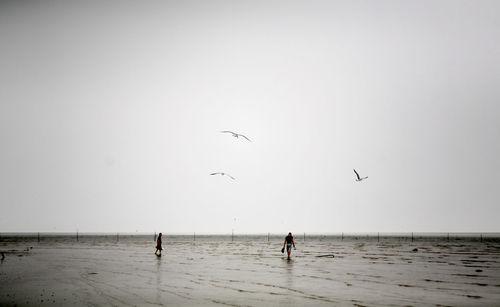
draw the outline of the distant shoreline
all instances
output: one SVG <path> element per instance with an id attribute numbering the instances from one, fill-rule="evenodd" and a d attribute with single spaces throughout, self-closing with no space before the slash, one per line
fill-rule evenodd
<path id="1" fill-rule="evenodd" d="M 294 233 L 296 242 L 319 241 L 351 241 L 382 242 L 386 241 L 397 242 L 420 242 L 424 241 L 447 242 L 453 241 L 480 242 L 495 242 L 500 241 L 500 232 L 452 232 L 448 233 L 442 232 L 384 233 L 385 232 L 375 233 L 360 233 L 347 232 L 343 233 L 323 234 Z M 66 242 L 85 242 L 92 241 L 115 242 L 131 240 L 138 240 L 146 242 L 155 240 L 157 233 L 152 233 L 88 232 L 74 232 L 72 233 L 64 232 L 0 232 L 0 243 L 5 242 L 18 242 L 22 241 L 31 242 L 43 242 L 56 241 L 60 240 Z M 254 233 L 244 234 L 240 233 L 228 234 L 211 234 L 205 233 L 179 234 L 163 232 L 165 241 L 207 241 L 211 240 L 220 241 L 271 241 L 282 240 L 285 234 L 281 233 Z"/>

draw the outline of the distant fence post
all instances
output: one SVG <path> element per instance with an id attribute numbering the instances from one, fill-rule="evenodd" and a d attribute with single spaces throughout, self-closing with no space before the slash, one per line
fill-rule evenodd
<path id="1" fill-rule="evenodd" d="M 270 234 L 268 231 L 267 241 L 269 242 L 270 240 Z"/>
<path id="2" fill-rule="evenodd" d="M 480 235 L 480 242 L 483 242 L 482 232 Z"/>
<path id="3" fill-rule="evenodd" d="M 193 241 L 197 240 L 196 239 L 196 236 L 194 231 L 193 236 Z"/>
<path id="4" fill-rule="evenodd" d="M 411 240 L 413 243 L 414 239 L 414 234 L 412 231 L 411 236 Z"/>
<path id="5" fill-rule="evenodd" d="M 117 242 L 119 242 L 119 233 L 117 231 Z"/>
<path id="6" fill-rule="evenodd" d="M 450 239 L 449 233 L 447 233 L 447 241 L 451 240 Z"/>
<path id="7" fill-rule="evenodd" d="M 154 242 L 156 242 L 156 236 L 157 238 L 156 232 L 154 232 Z"/>
<path id="8" fill-rule="evenodd" d="M 78 243 L 79 239 L 79 234 L 77 230 L 76 235 L 76 240 Z"/>
<path id="9" fill-rule="evenodd" d="M 234 229 L 232 229 L 231 243 L 232 242 L 234 241 Z"/>
<path id="10" fill-rule="evenodd" d="M 40 234 L 38 231 L 37 240 L 39 243 L 40 241 Z"/>
<path id="11" fill-rule="evenodd" d="M 378 239 L 380 239 L 379 232 L 377 234 L 377 242 L 381 241 Z"/>
<path id="12" fill-rule="evenodd" d="M 304 243 L 305 242 L 305 238 L 306 238 L 305 232 L 304 231 L 303 238 Z"/>
<path id="13" fill-rule="evenodd" d="M 343 241 L 344 237 L 344 232 L 342 232 L 341 240 Z"/>

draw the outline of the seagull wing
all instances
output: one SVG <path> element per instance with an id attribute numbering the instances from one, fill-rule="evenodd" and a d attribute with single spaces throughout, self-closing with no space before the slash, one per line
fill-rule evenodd
<path id="1" fill-rule="evenodd" d="M 216 173 L 212 173 L 209 175 L 217 175 L 221 173 L 217 172 Z"/>
<path id="2" fill-rule="evenodd" d="M 356 174 L 358 180 L 360 180 L 360 176 L 359 175 L 356 171 L 357 170 L 353 169 L 355 174 Z"/>
<path id="3" fill-rule="evenodd" d="M 229 177 L 234 180 L 236 179 L 232 176 L 228 174 L 225 175 L 229 176 Z"/>
<path id="4" fill-rule="evenodd" d="M 226 133 L 237 134 L 231 131 L 219 131 L 222 133 Z"/>
<path id="5" fill-rule="evenodd" d="M 251 140 L 247 137 L 245 135 L 239 134 L 239 136 L 241 136 L 245 138 L 246 139 L 251 142 Z"/>

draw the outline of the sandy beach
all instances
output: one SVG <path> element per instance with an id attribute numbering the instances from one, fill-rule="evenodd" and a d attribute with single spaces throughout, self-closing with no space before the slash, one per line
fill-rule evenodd
<path id="1" fill-rule="evenodd" d="M 164 254 L 161 258 L 154 255 L 154 242 L 145 238 L 123 238 L 118 241 L 107 239 L 81 239 L 78 243 L 72 238 L 57 240 L 2 242 L 0 249 L 6 255 L 0 266 L 0 306 L 28 306 L 41 305 L 64 306 L 205 306 L 209 305 L 232 306 L 324 306 L 331 305 L 354 306 L 495 306 L 500 302 L 500 242 L 493 240 L 488 242 L 456 241 L 401 242 L 396 240 L 376 241 L 325 239 L 297 240 L 297 250 L 293 251 L 291 262 L 281 252 L 281 240 L 277 237 L 268 242 L 264 239 L 237 238 L 232 243 L 230 237 L 219 238 L 201 237 L 194 241 L 184 238 L 170 238 L 166 236 L 164 240 Z"/>

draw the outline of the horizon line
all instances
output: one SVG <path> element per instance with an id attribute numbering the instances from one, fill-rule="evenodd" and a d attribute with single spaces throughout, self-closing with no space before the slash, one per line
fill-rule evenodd
<path id="1" fill-rule="evenodd" d="M 214 235 L 226 236 L 257 235 L 286 235 L 288 232 L 226 232 L 164 232 L 166 231 L 158 232 L 153 231 L 151 232 L 142 232 L 134 231 L 136 232 L 124 231 L 0 231 L 0 236 L 11 234 L 31 234 L 35 235 L 40 234 L 58 234 L 63 235 L 86 234 L 117 235 L 115 234 L 128 235 L 152 235 L 160 233 L 167 235 L 192 236 L 195 235 L 205 236 Z M 329 235 L 333 236 L 338 235 L 342 235 L 346 236 L 353 235 L 399 235 L 432 234 L 436 235 L 443 234 L 500 234 L 500 231 L 386 231 L 382 232 L 374 231 L 348 231 L 346 232 L 294 232 L 296 236 L 311 235 L 315 236 L 318 235 Z"/>

